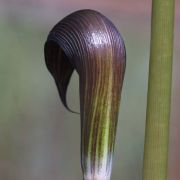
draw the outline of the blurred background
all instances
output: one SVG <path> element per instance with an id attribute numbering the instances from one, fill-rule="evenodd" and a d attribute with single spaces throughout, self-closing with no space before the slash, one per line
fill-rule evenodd
<path id="1" fill-rule="evenodd" d="M 127 50 L 127 65 L 121 103 L 113 169 L 112 176 L 112 180 L 140 180 L 142 175 L 143 146 L 144 142 L 145 119 L 149 54 L 150 40 L 150 23 L 151 1 L 147 0 L 126 1 L 120 0 L 102 1 L 104 0 L 76 0 L 72 1 L 64 0 L 0 0 L 0 179 L 5 180 L 80 180 L 82 176 L 80 166 L 80 119 L 79 115 L 69 113 L 61 104 L 55 84 L 45 65 L 43 47 L 49 32 L 54 25 L 65 16 L 74 11 L 81 9 L 94 9 L 99 11 L 112 20 L 121 33 L 124 38 Z M 180 113 L 179 109 L 180 105 L 180 97 L 179 93 L 180 87 L 180 63 L 179 59 L 180 55 L 180 1 L 176 0 L 176 12 L 174 52 L 172 102 L 172 109 L 170 125 L 169 165 L 168 170 L 168 174 L 169 180 L 180 180 L 180 130 Z M 72 109 L 79 111 L 79 101 L 78 76 L 74 72 L 68 91 L 68 103 Z"/>

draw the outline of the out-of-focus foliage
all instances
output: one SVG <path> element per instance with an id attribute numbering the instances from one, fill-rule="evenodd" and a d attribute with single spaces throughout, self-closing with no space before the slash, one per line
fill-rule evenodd
<path id="1" fill-rule="evenodd" d="M 94 8 L 102 12 L 115 23 L 123 36 L 126 44 L 127 52 L 127 66 L 122 96 L 118 128 L 112 179 L 137 180 L 141 179 L 143 151 L 146 101 L 150 35 L 150 3 L 139 0 L 135 3 L 131 1 L 124 2 L 115 0 L 110 3 L 105 3 L 101 1 L 97 1 L 87 2 L 78 0 L 75 7 L 70 2 L 42 1 L 23 1 L 17 0 L 12 2 L 8 1 L 0 2 L 0 179 L 7 180 L 41 180 L 58 179 L 62 180 L 81 179 L 80 162 L 80 116 L 67 112 L 62 105 L 58 96 L 57 90 L 52 78 L 45 67 L 44 59 L 43 46 L 49 31 L 54 24 L 72 11 L 83 8 Z M 176 153 L 179 146 L 177 143 L 177 129 L 180 125 L 177 121 L 179 113 L 178 105 L 180 99 L 178 99 L 179 79 L 178 79 L 180 64 L 178 60 L 180 45 L 178 39 L 180 24 L 176 24 L 175 44 L 174 79 L 173 90 L 172 125 L 170 154 L 170 169 L 171 180 L 176 180 L 179 172 L 177 168 L 178 162 L 178 157 L 172 154 Z M 74 72 L 68 91 L 68 101 L 71 108 L 79 112 L 78 77 Z"/>

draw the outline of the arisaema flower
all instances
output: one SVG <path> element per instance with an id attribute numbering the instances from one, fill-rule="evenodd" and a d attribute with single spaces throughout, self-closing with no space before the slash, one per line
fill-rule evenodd
<path id="1" fill-rule="evenodd" d="M 48 69 L 54 78 L 63 104 L 68 109 L 66 98 L 66 94 L 69 81 L 74 70 L 76 70 L 79 76 L 80 104 L 81 126 L 81 163 L 83 172 L 84 180 L 109 180 L 110 178 L 112 166 L 112 160 L 114 149 L 120 99 L 125 69 L 126 56 L 124 43 L 120 34 L 111 21 L 101 14 L 93 10 L 81 10 L 71 14 L 56 24 L 49 34 L 45 46 L 45 61 Z"/>

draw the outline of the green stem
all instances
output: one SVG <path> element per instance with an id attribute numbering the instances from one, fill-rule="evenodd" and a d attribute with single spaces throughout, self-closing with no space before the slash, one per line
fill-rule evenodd
<path id="1" fill-rule="evenodd" d="M 152 8 L 151 41 L 150 61 L 149 70 L 149 79 L 148 92 L 147 105 L 146 128 L 144 158 L 143 176 L 143 180 L 166 180 L 167 178 L 168 143 L 169 131 L 169 120 L 170 116 L 171 96 L 172 67 L 173 43 L 174 12 L 174 0 L 152 0 Z"/>

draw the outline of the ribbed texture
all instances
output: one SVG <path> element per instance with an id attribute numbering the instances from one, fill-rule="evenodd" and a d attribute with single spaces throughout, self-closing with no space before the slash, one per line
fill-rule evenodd
<path id="1" fill-rule="evenodd" d="M 169 127 L 170 110 L 171 102 L 171 90 L 172 68 L 173 39 L 174 12 L 174 0 L 153 0 L 152 9 L 152 18 L 151 41 L 151 49 L 150 60 L 148 97 L 147 112 L 146 132 L 145 141 L 144 159 L 143 180 L 167 180 L 167 171 L 168 149 Z"/>
<path id="2" fill-rule="evenodd" d="M 45 58 L 48 69 L 54 77 L 57 85 L 62 102 L 67 108 L 66 97 L 66 93 L 69 80 L 74 69 L 78 72 L 80 81 L 80 102 L 81 124 L 81 157 L 82 167 L 84 174 L 84 179 L 95 179 L 100 180 L 104 177 L 110 178 L 112 161 L 118 116 L 120 97 L 124 74 L 125 68 L 125 47 L 122 39 L 119 33 L 112 23 L 108 19 L 98 12 L 91 10 L 80 10 L 66 17 L 53 28 L 48 37 L 45 47 Z"/>

